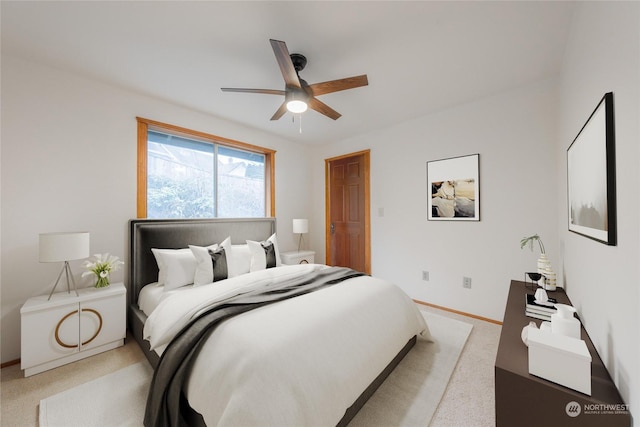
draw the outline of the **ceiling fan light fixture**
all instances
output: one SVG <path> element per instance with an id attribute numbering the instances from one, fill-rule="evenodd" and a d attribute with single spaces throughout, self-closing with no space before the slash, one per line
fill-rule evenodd
<path id="1" fill-rule="evenodd" d="M 300 116 L 310 108 L 333 120 L 340 118 L 341 114 L 319 100 L 317 96 L 368 85 L 367 75 L 362 75 L 317 83 L 310 85 L 298 75 L 305 68 L 307 61 L 305 56 L 297 53 L 290 54 L 285 42 L 277 40 L 269 39 L 285 84 L 284 90 L 266 89 L 232 88 L 220 88 L 225 92 L 236 92 L 265 94 L 285 96 L 285 101 L 278 108 L 270 120 L 279 120 L 287 111 Z"/>
<path id="2" fill-rule="evenodd" d="M 294 99 L 287 102 L 286 107 L 289 112 L 297 114 L 305 112 L 308 108 L 308 107 L 307 103 L 301 100 Z"/>

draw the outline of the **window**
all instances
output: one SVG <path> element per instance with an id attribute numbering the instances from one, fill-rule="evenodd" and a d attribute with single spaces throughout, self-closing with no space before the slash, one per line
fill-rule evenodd
<path id="1" fill-rule="evenodd" d="M 199 218 L 222 217 L 252 217 L 275 216 L 273 192 L 273 173 L 274 151 L 231 140 L 145 119 L 138 118 L 138 218 Z"/>

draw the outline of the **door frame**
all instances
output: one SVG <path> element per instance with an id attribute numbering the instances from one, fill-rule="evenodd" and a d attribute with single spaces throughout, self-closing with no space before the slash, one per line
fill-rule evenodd
<path id="1" fill-rule="evenodd" d="M 331 221 L 330 214 L 331 210 L 330 191 L 330 163 L 333 161 L 355 156 L 363 155 L 364 159 L 364 220 L 365 224 L 364 231 L 365 270 L 364 273 L 371 274 L 371 239 L 370 216 L 370 149 L 359 151 L 325 159 L 325 258 L 327 261 L 331 259 L 331 246 L 330 227 Z"/>

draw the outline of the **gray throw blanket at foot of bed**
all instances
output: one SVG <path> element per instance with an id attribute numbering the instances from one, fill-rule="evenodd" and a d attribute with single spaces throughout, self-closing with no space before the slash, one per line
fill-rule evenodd
<path id="1" fill-rule="evenodd" d="M 350 278 L 365 275 L 351 269 L 340 267 L 331 267 L 308 274 L 228 299 L 223 302 L 214 303 L 179 332 L 163 353 L 154 373 L 148 396 L 144 422 L 145 427 L 188 426 L 182 410 L 189 412 L 188 404 L 182 393 L 182 386 L 188 375 L 187 369 L 200 346 L 217 325 L 228 318 L 259 307 L 308 293 L 343 281 Z"/>

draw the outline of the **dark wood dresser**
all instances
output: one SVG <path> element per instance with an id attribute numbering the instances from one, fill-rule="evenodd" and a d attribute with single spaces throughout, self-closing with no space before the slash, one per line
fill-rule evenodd
<path id="1" fill-rule="evenodd" d="M 585 330 L 581 327 L 581 337 L 586 343 L 592 358 L 591 372 L 592 376 L 591 382 L 592 396 L 587 395 L 532 375 L 528 374 L 528 349 L 521 340 L 522 328 L 534 320 L 539 327 L 542 321 L 525 316 L 525 294 L 535 292 L 526 288 L 524 282 L 512 280 L 510 287 L 495 365 L 495 402 L 497 427 L 536 427 L 543 426 L 552 427 L 563 426 L 598 427 L 631 426 L 631 417 L 617 389 Z M 549 296 L 557 299 L 558 303 L 571 304 L 562 287 L 554 292 L 548 292 Z"/>

